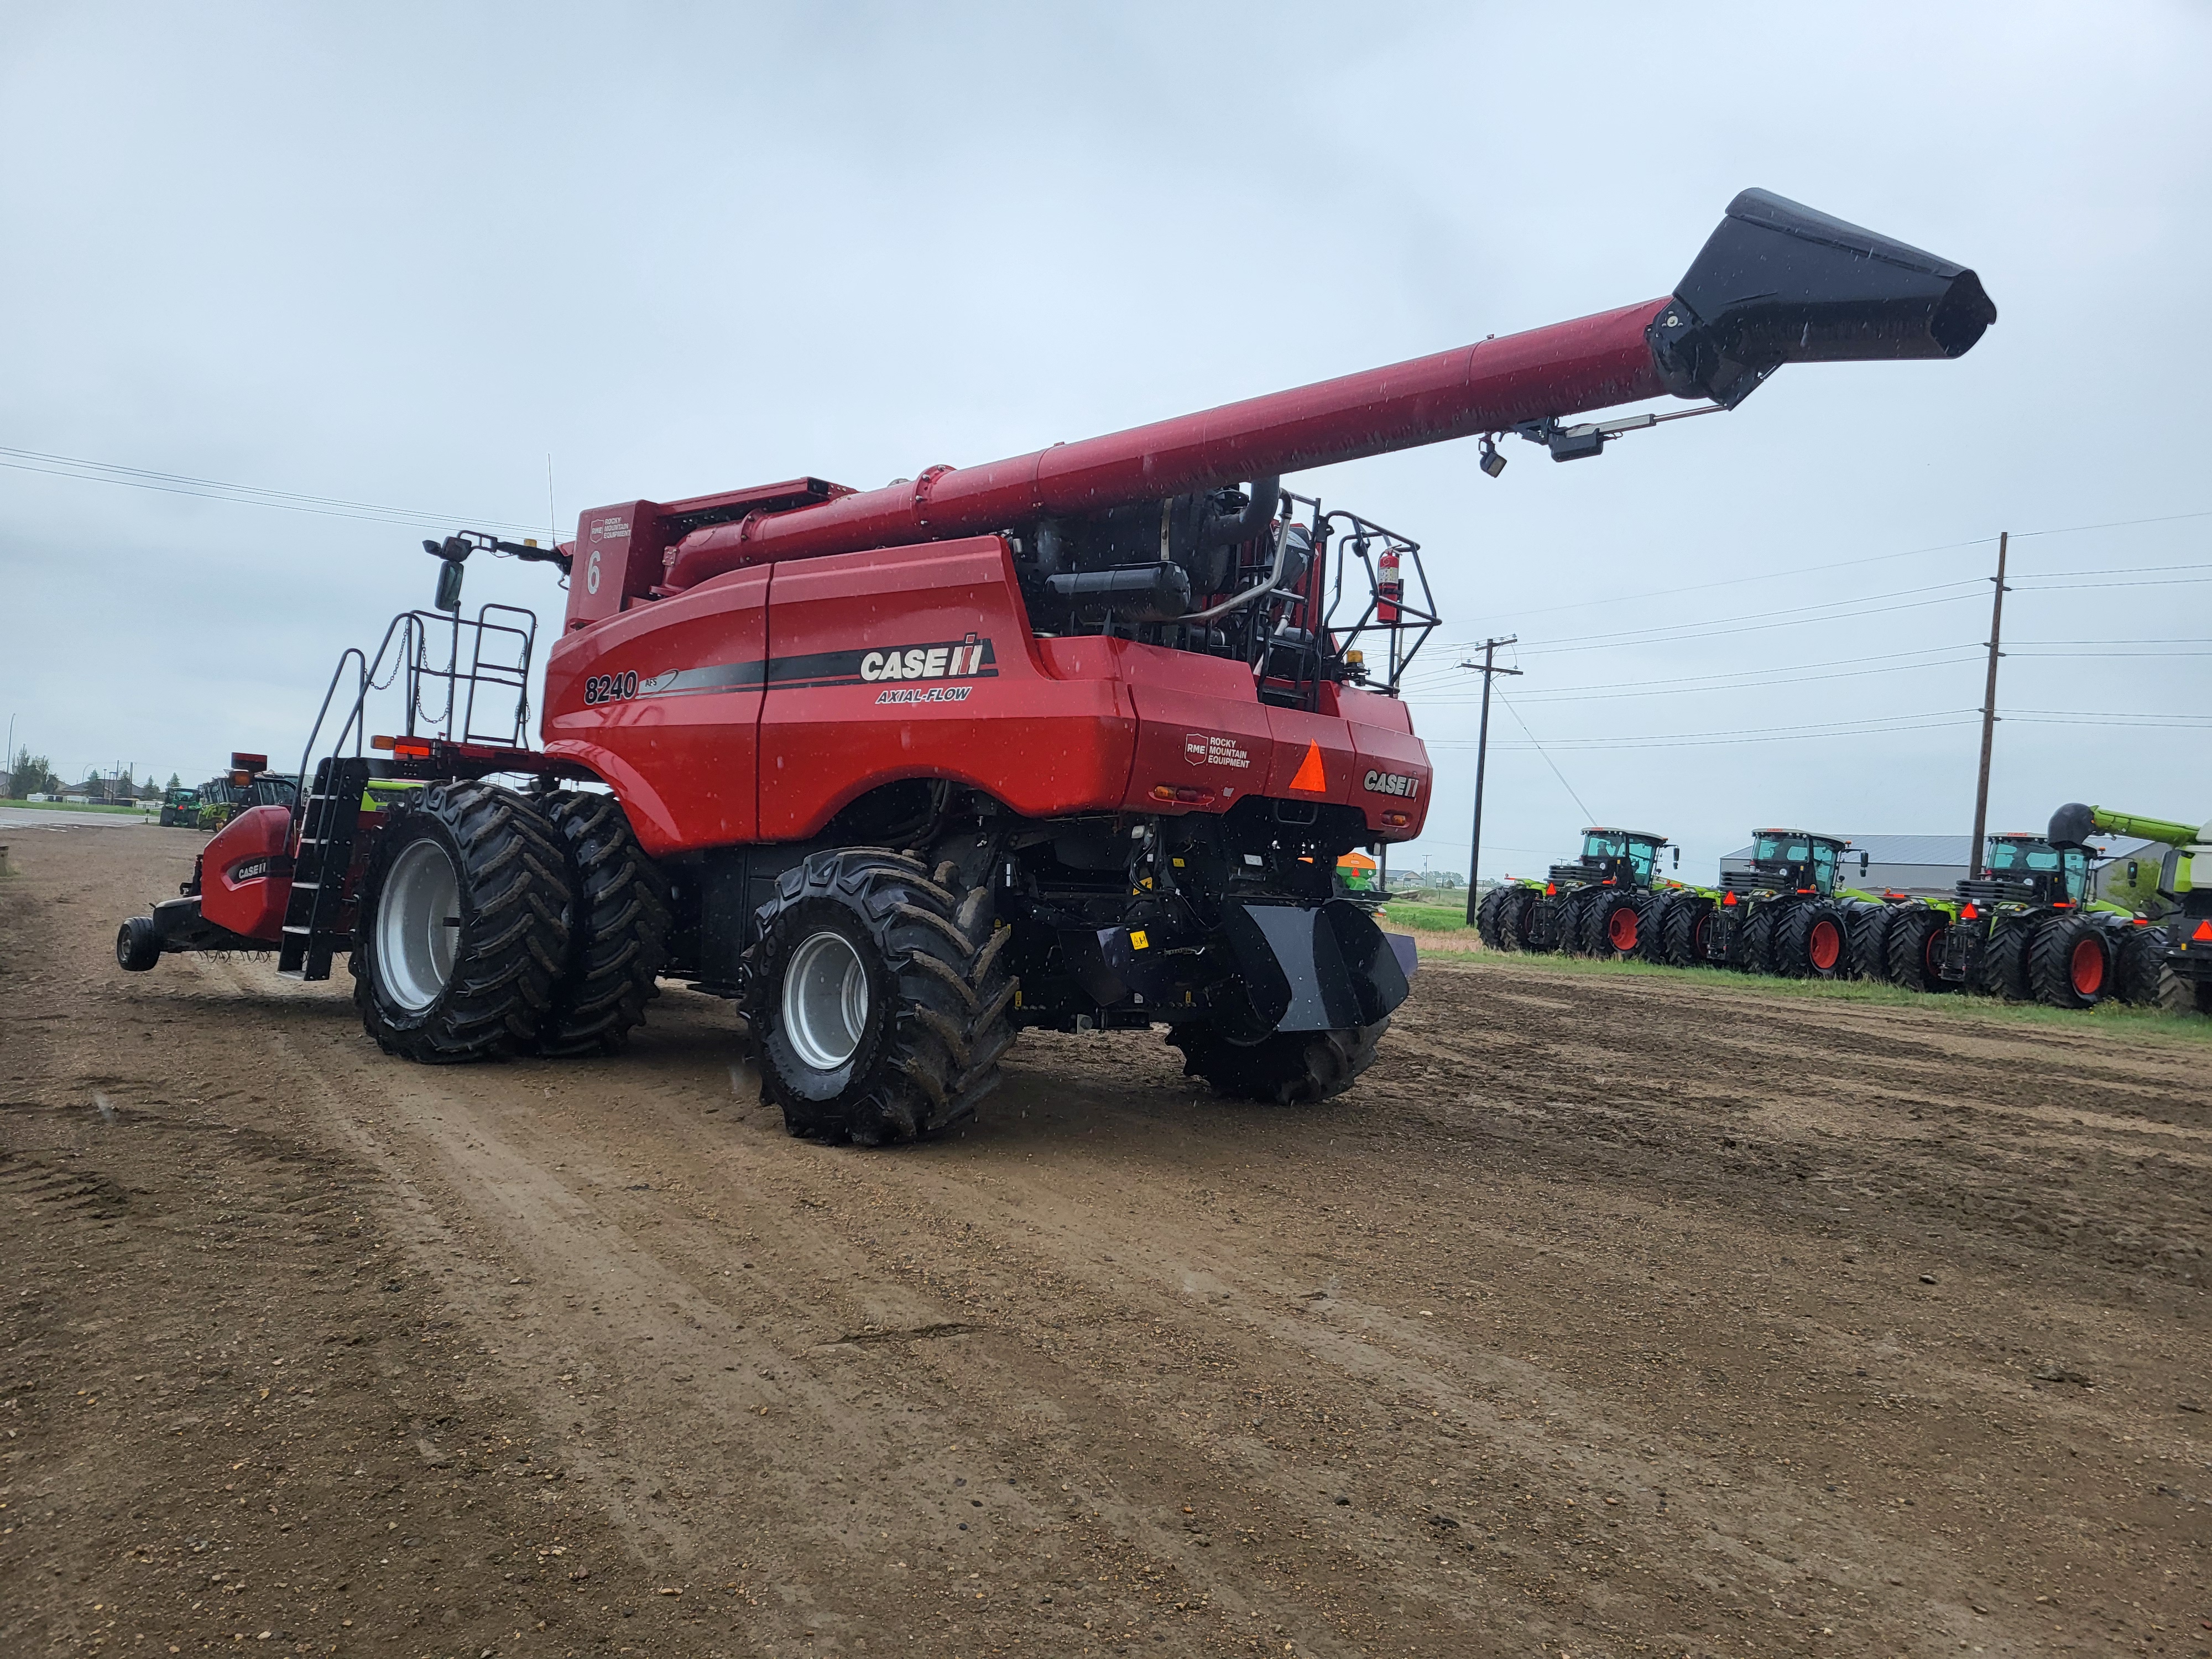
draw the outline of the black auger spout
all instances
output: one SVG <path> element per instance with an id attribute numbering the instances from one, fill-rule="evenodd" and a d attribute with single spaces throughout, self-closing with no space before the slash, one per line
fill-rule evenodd
<path id="1" fill-rule="evenodd" d="M 1996 311 L 1973 270 L 1757 188 L 1740 192 L 1647 334 L 1667 390 L 1685 397 L 1706 396 L 1729 408 L 1740 403 L 1779 366 L 1790 362 L 1956 358 L 1968 350 L 1996 319 Z"/>

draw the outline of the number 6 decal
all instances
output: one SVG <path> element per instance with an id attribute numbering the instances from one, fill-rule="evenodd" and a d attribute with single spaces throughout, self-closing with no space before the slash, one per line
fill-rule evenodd
<path id="1" fill-rule="evenodd" d="M 591 553 L 587 567 L 586 583 L 588 594 L 596 595 L 600 586 L 600 567 L 601 551 L 595 548 Z"/>

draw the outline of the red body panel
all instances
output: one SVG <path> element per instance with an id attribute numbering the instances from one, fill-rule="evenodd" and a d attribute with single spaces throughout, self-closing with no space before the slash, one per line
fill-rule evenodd
<path id="1" fill-rule="evenodd" d="M 617 791 L 641 842 L 652 855 L 758 839 L 757 733 L 763 698 L 769 572 L 741 572 L 685 595 L 637 608 L 592 628 L 564 635 L 550 653 L 543 730 L 546 754 L 581 763 Z M 592 679 L 618 675 L 623 682 L 607 695 Z"/>
<path id="2" fill-rule="evenodd" d="M 278 942 L 291 887 L 291 812 L 284 806 L 263 805 L 239 812 L 207 843 L 201 858 L 201 914 L 206 920 L 233 933 L 275 945 Z"/>
<path id="3" fill-rule="evenodd" d="M 1047 817 L 1118 804 L 1128 775 L 1133 722 L 1123 690 L 1111 679 L 1053 677 L 1036 653 L 1007 548 L 999 537 L 982 537 L 890 555 L 860 554 L 774 566 L 769 615 L 772 676 L 761 723 L 761 839 L 795 839 L 816 833 L 837 809 L 872 787 L 910 777 L 945 778 L 978 787 L 1024 816 Z M 872 657 L 894 651 L 925 654 L 895 680 Z"/>
<path id="4" fill-rule="evenodd" d="M 1416 835 L 1425 807 L 1428 760 L 1396 700 L 1324 685 L 1322 714 L 1272 708 L 1257 701 L 1249 669 L 1238 662 L 1109 637 L 1033 638 L 1006 542 L 994 536 L 745 568 L 564 636 L 550 654 L 544 726 L 547 755 L 586 765 L 619 792 L 645 849 L 657 856 L 708 847 L 809 838 L 860 793 L 906 778 L 945 779 L 979 788 L 1025 817 L 1054 818 L 1085 812 L 1225 811 L 1249 793 L 1357 805 L 1383 838 Z M 1291 788 L 1312 746 L 1318 745 L 1325 784 L 1319 791 Z M 1386 765 L 1413 793 L 1377 793 L 1363 780 Z M 1159 787 L 1200 793 L 1164 800 Z M 1384 811 L 1407 813 L 1407 823 L 1386 826 Z"/>
<path id="5" fill-rule="evenodd" d="M 1000 461 L 960 469 L 932 467 L 916 479 L 815 505 L 699 529 L 684 538 L 668 571 L 667 586 L 680 588 L 749 564 L 988 532 L 1049 514 L 1078 514 L 1496 430 L 1524 422 L 1665 395 L 1644 331 L 1667 301 L 1662 299 Z"/>

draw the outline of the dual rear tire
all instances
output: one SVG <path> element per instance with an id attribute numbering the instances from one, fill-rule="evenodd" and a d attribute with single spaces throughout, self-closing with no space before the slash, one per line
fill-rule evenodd
<path id="1" fill-rule="evenodd" d="M 2077 914 L 2049 920 L 2035 931 L 2028 953 L 2029 987 L 2037 999 L 2055 1007 L 2090 1008 L 2118 992 L 2118 939 L 2114 931 L 2091 915 Z"/>
<path id="2" fill-rule="evenodd" d="M 1849 949 L 1849 918 L 1839 906 L 1824 902 L 1802 902 L 1789 906 L 1775 924 L 1768 970 L 1782 977 L 1832 979 L 1850 976 L 1852 963 Z"/>
<path id="3" fill-rule="evenodd" d="M 1581 903 L 1579 919 L 1580 954 L 1603 959 L 1622 959 L 1641 955 L 1647 934 L 1647 894 L 1617 889 L 1601 889 Z"/>

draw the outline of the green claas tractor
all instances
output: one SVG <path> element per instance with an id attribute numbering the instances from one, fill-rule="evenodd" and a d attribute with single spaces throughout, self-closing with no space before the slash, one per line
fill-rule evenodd
<path id="1" fill-rule="evenodd" d="M 1582 854 L 1576 861 L 1552 866 L 1545 880 L 1506 878 L 1481 900 L 1477 909 L 1478 936 L 1492 949 L 1540 951 L 1613 957 L 1646 953 L 1657 901 L 1676 886 L 1657 876 L 1661 852 L 1671 845 L 1665 837 L 1650 833 L 1594 826 L 1585 830 Z"/>
<path id="2" fill-rule="evenodd" d="M 1937 991 L 1963 988 L 2020 1001 L 2039 1000 L 2056 1006 L 2088 1007 L 2121 992 L 2118 968 L 2128 913 L 2089 897 L 2089 850 L 2076 839 L 2021 832 L 1990 836 L 1983 874 L 1960 881 L 1950 900 L 1923 900 L 1897 907 L 1887 925 L 1886 952 L 1891 981 L 1909 988 Z"/>
<path id="3" fill-rule="evenodd" d="M 1852 971 L 1851 939 L 1856 910 L 1879 902 L 1838 884 L 1838 874 L 1850 842 L 1842 838 L 1794 830 L 1769 829 L 1754 831 L 1750 868 L 1723 872 L 1719 890 L 1681 890 L 1665 900 L 1658 922 L 1658 958 L 1677 966 L 1721 965 L 1785 977 L 1847 978 Z"/>
<path id="4" fill-rule="evenodd" d="M 2157 1005 L 2171 1012 L 2212 1014 L 2212 826 L 2197 826 L 2070 802 L 2054 813 L 2047 833 L 2052 843 L 2080 843 L 2093 835 L 2124 835 L 2165 845 L 2155 887 L 2161 915 L 2125 912 L 2115 905 L 2100 919 L 2114 928 L 2117 944 L 2113 965 L 2118 995 L 2130 1002 Z M 2130 860 L 2129 886 L 2140 892 L 2136 861 Z"/>

